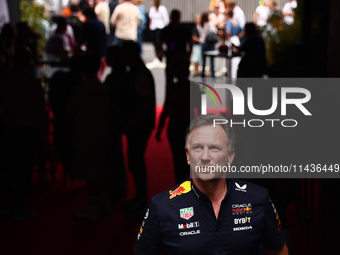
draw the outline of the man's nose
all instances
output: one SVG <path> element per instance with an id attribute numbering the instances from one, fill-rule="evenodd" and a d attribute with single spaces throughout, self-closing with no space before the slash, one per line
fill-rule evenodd
<path id="1" fill-rule="evenodd" d="M 210 161 L 210 157 L 208 148 L 205 147 L 203 150 L 203 152 L 201 158 L 202 162 L 206 163 Z"/>

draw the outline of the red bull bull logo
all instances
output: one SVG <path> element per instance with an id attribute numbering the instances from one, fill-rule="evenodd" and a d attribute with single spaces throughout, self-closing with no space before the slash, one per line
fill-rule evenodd
<path id="1" fill-rule="evenodd" d="M 190 181 L 185 181 L 187 182 L 182 183 L 178 188 L 172 191 L 171 189 L 169 192 L 169 193 L 171 196 L 170 195 L 169 199 L 172 199 L 178 195 L 178 196 L 184 193 L 188 193 L 191 189 Z"/>
<path id="2" fill-rule="evenodd" d="M 171 194 L 170 199 L 171 199 L 177 196 L 177 195 L 181 195 L 185 190 L 185 188 L 183 187 L 179 187 L 173 191 L 169 191 L 170 196 Z"/>

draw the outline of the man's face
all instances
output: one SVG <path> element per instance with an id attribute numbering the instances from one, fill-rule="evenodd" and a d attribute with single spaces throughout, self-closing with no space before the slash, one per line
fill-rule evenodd
<path id="1" fill-rule="evenodd" d="M 219 13 L 220 9 L 220 5 L 219 4 L 215 4 L 214 9 L 214 13 Z"/>
<path id="2" fill-rule="evenodd" d="M 237 6 L 234 4 L 230 4 L 229 7 L 230 10 L 235 10 L 233 9 Z"/>
<path id="3" fill-rule="evenodd" d="M 225 178 L 226 174 L 222 172 L 224 171 L 211 173 L 208 170 L 208 166 L 214 166 L 216 171 L 218 165 L 221 167 L 230 165 L 232 162 L 235 154 L 235 150 L 229 153 L 227 143 L 227 136 L 225 132 L 220 125 L 213 127 L 213 125 L 207 125 L 196 128 L 192 131 L 189 137 L 189 147 L 186 151 L 187 161 L 190 166 L 192 173 L 195 177 L 206 181 L 211 180 L 217 178 Z M 196 167 L 199 166 L 200 168 Z"/>
<path id="4" fill-rule="evenodd" d="M 200 24 L 201 20 L 201 17 L 196 17 L 195 20 L 195 24 Z"/>

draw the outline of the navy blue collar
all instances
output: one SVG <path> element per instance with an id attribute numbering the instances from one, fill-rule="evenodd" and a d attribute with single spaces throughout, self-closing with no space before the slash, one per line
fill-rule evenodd
<path id="1" fill-rule="evenodd" d="M 200 203 L 202 203 L 204 199 L 208 199 L 209 201 L 209 197 L 204 193 L 197 188 L 194 183 L 192 179 L 190 177 L 191 187 L 196 197 L 199 199 Z M 227 185 L 227 192 L 223 200 L 225 200 L 229 194 L 231 190 L 231 179 L 226 179 Z"/>

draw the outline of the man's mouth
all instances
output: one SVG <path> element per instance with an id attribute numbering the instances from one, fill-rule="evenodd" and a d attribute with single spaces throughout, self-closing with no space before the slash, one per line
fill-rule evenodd
<path id="1" fill-rule="evenodd" d="M 210 172 L 211 167 L 214 167 L 209 165 L 203 165 L 205 166 L 200 166 L 199 168 L 201 172 Z"/>

